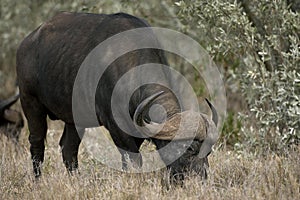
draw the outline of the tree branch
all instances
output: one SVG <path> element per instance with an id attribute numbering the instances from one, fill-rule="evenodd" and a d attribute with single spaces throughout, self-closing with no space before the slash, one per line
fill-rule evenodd
<path id="1" fill-rule="evenodd" d="M 253 26 L 256 27 L 257 30 L 260 35 L 261 35 L 263 41 L 261 41 L 258 37 L 257 39 L 262 43 L 264 41 L 265 42 L 267 43 L 270 49 L 270 51 L 271 61 L 265 61 L 264 63 L 268 71 L 272 71 L 274 68 L 274 66 L 277 66 L 277 57 L 278 57 L 276 52 L 271 46 L 268 41 L 266 37 L 267 35 L 267 33 L 262 23 L 261 22 L 255 15 L 251 10 L 249 5 L 249 1 L 247 0 L 238 0 L 240 3 L 250 22 L 252 22 Z M 261 56 L 260 56 L 257 51 L 258 56 L 261 58 Z"/>

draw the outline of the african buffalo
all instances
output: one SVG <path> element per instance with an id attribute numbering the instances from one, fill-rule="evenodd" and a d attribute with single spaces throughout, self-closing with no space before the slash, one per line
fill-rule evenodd
<path id="1" fill-rule="evenodd" d="M 112 36 L 125 31 L 149 26 L 145 21 L 133 16 L 124 13 L 112 14 L 96 14 L 63 12 L 58 14 L 48 21 L 44 23 L 26 37 L 20 45 L 17 52 L 17 72 L 22 108 L 27 119 L 30 133 L 29 137 L 34 173 L 36 177 L 41 176 L 40 166 L 44 158 L 44 141 L 46 137 L 47 129 L 46 116 L 53 120 L 59 119 L 65 122 L 64 130 L 59 144 L 62 148 L 62 157 L 67 169 L 71 171 L 78 168 L 77 154 L 84 128 L 102 125 L 108 129 L 115 144 L 122 155 L 123 169 L 127 169 L 126 154 L 135 164 L 142 166 L 142 159 L 139 153 L 140 146 L 145 139 L 151 139 L 158 149 L 170 144 L 171 154 L 162 152 L 160 156 L 170 170 L 172 176 L 191 170 L 206 176 L 207 157 L 217 138 L 217 112 L 211 103 L 206 100 L 212 112 L 212 119 L 204 114 L 182 109 L 176 96 L 169 87 L 157 83 L 147 84 L 135 89 L 130 99 L 128 110 L 118 116 L 129 114 L 136 129 L 135 135 L 128 134 L 118 126 L 117 120 L 112 111 L 112 107 L 121 105 L 112 105 L 112 97 L 114 89 L 119 79 L 125 74 L 137 66 L 149 63 L 168 65 L 163 50 L 151 48 L 137 49 L 129 52 L 115 59 L 103 73 L 98 83 L 95 96 L 84 95 L 91 88 L 89 84 L 82 83 L 79 88 L 78 96 L 84 103 L 87 98 L 94 98 L 96 104 L 88 106 L 89 102 L 76 105 L 72 101 L 77 73 L 88 54 L 99 44 Z M 162 105 L 167 118 L 152 120 L 148 113 L 150 107 L 155 104 Z M 114 54 L 114 50 L 96 53 L 100 61 L 90 65 L 97 65 L 99 69 L 103 68 L 102 64 L 108 55 Z M 77 125 L 82 128 L 76 128 L 72 111 L 74 107 L 80 110 L 83 106 L 82 118 Z M 85 116 L 85 111 L 95 109 L 98 123 L 90 123 L 89 116 Z M 124 41 L 117 45 L 135 45 L 138 39 L 124 37 Z M 132 76 L 129 82 L 122 85 L 124 92 L 139 78 Z M 144 38 L 156 43 L 155 35 L 149 31 Z M 184 150 L 180 158 L 170 163 L 172 155 Z M 162 71 L 161 75 L 168 84 L 168 76 L 166 71 Z M 178 129 L 182 118 L 184 129 Z M 194 135 L 187 133 L 196 127 Z M 179 131 L 177 141 L 171 141 Z"/>
<path id="2" fill-rule="evenodd" d="M 24 123 L 23 124 L 23 119 L 21 113 L 17 111 L 10 108 L 19 98 L 19 94 L 17 94 L 5 100 L 0 100 L 0 132 L 3 133 L 9 138 L 13 139 L 14 141 L 18 141 L 19 135 Z"/>

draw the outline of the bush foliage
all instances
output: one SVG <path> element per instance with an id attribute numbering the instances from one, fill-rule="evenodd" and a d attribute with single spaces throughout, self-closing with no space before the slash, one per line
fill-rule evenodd
<path id="1" fill-rule="evenodd" d="M 248 110 L 244 110 L 241 116 L 244 122 L 242 131 L 249 136 L 246 142 L 262 146 L 274 150 L 278 150 L 283 148 L 292 144 L 299 144 L 300 138 L 300 47 L 299 32 L 300 34 L 300 23 L 299 12 L 292 10 L 286 1 L 280 0 L 248 1 L 244 0 L 234 1 L 216 0 L 208 1 L 202 0 L 192 1 L 186 0 L 175 3 L 179 8 L 179 16 L 182 22 L 188 26 L 188 29 L 192 29 L 205 40 L 202 41 L 210 53 L 220 62 L 226 63 L 228 69 L 229 79 L 235 79 L 235 82 L 239 84 L 239 90 L 247 103 Z M 254 136 L 253 135 L 260 137 L 258 142 Z"/>

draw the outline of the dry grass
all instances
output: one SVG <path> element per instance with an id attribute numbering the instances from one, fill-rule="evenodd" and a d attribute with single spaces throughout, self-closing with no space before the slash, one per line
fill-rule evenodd
<path id="1" fill-rule="evenodd" d="M 296 199 L 300 199 L 300 148 L 290 153 L 288 157 L 281 157 L 274 155 L 264 156 L 255 156 L 245 152 L 240 153 L 230 152 L 224 150 L 216 151 L 210 156 L 210 166 L 209 178 L 204 184 L 199 177 L 191 177 L 186 180 L 183 187 L 174 187 L 167 191 L 162 185 L 163 171 L 139 174 L 118 172 L 107 167 L 96 161 L 89 156 L 84 147 L 80 148 L 80 173 L 73 176 L 67 174 L 63 164 L 58 143 L 62 130 L 61 124 L 53 126 L 50 126 L 50 130 L 47 139 L 47 146 L 45 156 L 45 162 L 43 166 L 43 175 L 41 179 L 37 181 L 33 178 L 29 149 L 29 145 L 27 139 L 28 134 L 25 127 L 20 139 L 20 145 L 16 146 L 4 136 L 0 134 L 0 199 Z"/>

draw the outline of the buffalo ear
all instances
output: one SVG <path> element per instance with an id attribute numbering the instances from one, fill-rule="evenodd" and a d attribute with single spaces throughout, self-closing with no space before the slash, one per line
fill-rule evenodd
<path id="1" fill-rule="evenodd" d="M 202 144 L 198 155 L 200 158 L 204 158 L 207 157 L 212 150 L 212 147 L 214 143 L 212 142 L 208 139 L 206 139 Z"/>

